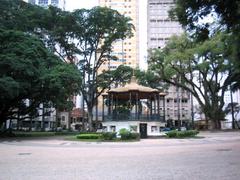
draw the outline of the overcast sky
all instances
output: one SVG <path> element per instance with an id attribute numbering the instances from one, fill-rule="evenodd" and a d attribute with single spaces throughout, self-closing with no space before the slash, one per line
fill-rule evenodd
<path id="1" fill-rule="evenodd" d="M 88 9 L 98 5 L 98 0 L 66 0 L 66 10 L 71 11 L 75 9 L 84 8 Z"/>

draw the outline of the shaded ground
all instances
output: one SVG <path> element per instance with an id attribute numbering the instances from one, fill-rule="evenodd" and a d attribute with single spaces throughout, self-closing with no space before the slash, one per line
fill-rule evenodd
<path id="1" fill-rule="evenodd" d="M 206 132 L 199 135 L 206 137 L 202 139 L 146 139 L 139 142 L 119 143 L 96 143 L 65 141 L 60 137 L 56 137 L 41 139 L 5 139 L 0 142 L 0 180 L 15 179 L 95 179 L 150 179 L 197 179 L 229 179 L 238 180 L 240 176 L 240 132 L 210 133 Z"/>

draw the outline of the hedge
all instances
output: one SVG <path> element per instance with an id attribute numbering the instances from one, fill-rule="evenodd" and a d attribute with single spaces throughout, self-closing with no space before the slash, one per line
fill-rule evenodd
<path id="1" fill-rule="evenodd" d="M 166 133 L 167 137 L 172 138 L 180 138 L 191 137 L 195 137 L 199 132 L 196 130 L 192 130 L 182 131 L 172 130 L 174 131 L 170 131 Z"/>
<path id="2" fill-rule="evenodd" d="M 80 134 L 76 136 L 78 140 L 79 139 L 100 139 L 102 135 L 100 134 L 93 133 L 89 133 L 87 134 Z"/>

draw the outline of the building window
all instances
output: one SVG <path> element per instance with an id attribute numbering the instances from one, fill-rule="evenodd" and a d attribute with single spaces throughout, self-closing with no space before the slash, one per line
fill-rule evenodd
<path id="1" fill-rule="evenodd" d="M 43 5 L 44 6 L 48 5 L 48 0 L 39 0 L 38 3 L 39 5 Z"/>
<path id="2" fill-rule="evenodd" d="M 107 126 L 103 126 L 102 129 L 103 132 L 107 132 Z"/>
<path id="3" fill-rule="evenodd" d="M 110 130 L 111 132 L 115 132 L 116 130 L 116 126 L 110 126 Z"/>
<path id="4" fill-rule="evenodd" d="M 151 126 L 151 132 L 157 132 L 157 126 Z"/>
<path id="5" fill-rule="evenodd" d="M 135 132 L 137 132 L 137 126 L 133 125 L 131 126 L 130 127 L 130 131 Z"/>
<path id="6" fill-rule="evenodd" d="M 51 4 L 58 5 L 59 1 L 60 0 L 51 0 Z"/>

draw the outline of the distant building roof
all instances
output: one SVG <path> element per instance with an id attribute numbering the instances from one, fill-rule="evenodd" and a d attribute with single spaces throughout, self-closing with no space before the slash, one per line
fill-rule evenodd
<path id="1" fill-rule="evenodd" d="M 82 110 L 81 108 L 75 108 L 70 112 L 70 116 L 74 118 L 83 117 L 83 112 L 85 117 L 87 116 L 87 112 Z"/>

